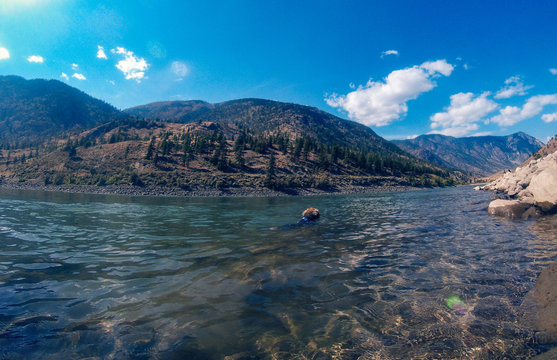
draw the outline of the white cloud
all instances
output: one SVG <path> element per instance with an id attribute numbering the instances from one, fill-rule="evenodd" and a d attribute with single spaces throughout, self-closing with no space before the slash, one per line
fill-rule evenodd
<path id="1" fill-rule="evenodd" d="M 496 93 L 495 98 L 500 99 L 509 98 L 518 95 L 526 95 L 528 90 L 534 86 L 525 86 L 522 82 L 519 76 L 514 76 L 509 78 L 505 82 L 505 86 Z"/>
<path id="2" fill-rule="evenodd" d="M 389 55 L 397 55 L 398 57 L 399 53 L 397 50 L 387 50 L 382 52 L 381 57 L 382 58 Z"/>
<path id="3" fill-rule="evenodd" d="M 541 117 L 544 122 L 548 123 L 553 122 L 557 122 L 557 112 L 555 113 L 549 114 L 545 114 Z"/>
<path id="4" fill-rule="evenodd" d="M 32 55 L 27 58 L 28 63 L 29 62 L 34 63 L 44 63 L 44 58 L 41 56 L 36 55 Z"/>
<path id="5" fill-rule="evenodd" d="M 408 111 L 407 102 L 418 97 L 422 93 L 430 91 L 438 85 L 432 80 L 442 75 L 449 76 L 455 67 L 444 60 L 440 60 L 432 62 L 428 62 L 408 68 L 393 71 L 382 81 L 375 82 L 371 79 L 364 85 L 345 95 L 332 94 L 324 99 L 329 106 L 343 109 L 348 112 L 348 116 L 354 120 L 369 126 L 385 126 L 405 115 Z"/>
<path id="6" fill-rule="evenodd" d="M 112 85 L 115 85 L 115 82 L 112 80 L 108 80 L 106 81 Z"/>
<path id="7" fill-rule="evenodd" d="M 557 68 L 550 68 L 549 70 L 552 75 L 557 75 Z"/>
<path id="8" fill-rule="evenodd" d="M 10 54 L 8 50 L 6 48 L 2 47 L 0 47 L 0 60 L 10 59 Z"/>
<path id="9" fill-rule="evenodd" d="M 79 67 L 79 65 L 74 63 L 72 64 L 71 65 L 73 70 L 77 70 Z"/>
<path id="10" fill-rule="evenodd" d="M 441 129 L 432 131 L 431 133 L 437 133 L 450 136 L 463 136 L 479 129 L 479 125 L 477 123 L 490 113 L 496 110 L 498 106 L 495 102 L 487 98 L 491 93 L 485 92 L 475 98 L 473 93 L 459 93 L 455 94 L 450 97 L 450 105 L 445 110 L 445 112 L 436 113 L 430 117 L 432 129 Z"/>
<path id="11" fill-rule="evenodd" d="M 406 137 L 405 139 L 408 140 L 417 138 L 419 135 L 415 134 L 407 136 Z"/>
<path id="12" fill-rule="evenodd" d="M 78 80 L 86 80 L 86 78 L 83 74 L 79 73 L 75 73 L 71 76 L 74 78 Z"/>
<path id="13" fill-rule="evenodd" d="M 500 110 L 499 114 L 491 118 L 490 121 L 498 124 L 501 126 L 511 126 L 521 121 L 532 117 L 540 113 L 546 105 L 557 104 L 557 94 L 551 94 L 547 95 L 538 95 L 530 97 L 526 102 L 522 108 L 515 106 L 508 106 Z"/>
<path id="14" fill-rule="evenodd" d="M 118 47 L 111 50 L 112 53 L 121 55 L 125 58 L 119 61 L 116 65 L 117 68 L 124 73 L 126 79 L 133 79 L 139 82 L 143 79 L 145 75 L 145 71 L 148 69 L 149 65 L 144 58 L 136 57 L 133 52 L 129 51 L 122 47 Z"/>
<path id="15" fill-rule="evenodd" d="M 452 72 L 454 70 L 454 66 L 448 63 L 444 60 L 438 60 L 436 61 L 423 63 L 423 64 L 419 66 L 424 69 L 432 76 L 439 76 L 435 73 L 439 73 L 445 76 L 449 76 Z"/>
<path id="16" fill-rule="evenodd" d="M 69 80 L 69 78 L 67 74 L 63 72 L 62 72 L 60 76 L 62 78 L 67 81 Z"/>
<path id="17" fill-rule="evenodd" d="M 172 71 L 177 77 L 176 81 L 181 81 L 189 72 L 189 70 L 186 64 L 182 62 L 178 61 L 174 61 L 171 65 Z"/>
<path id="18" fill-rule="evenodd" d="M 100 59 L 108 59 L 108 58 L 105 52 L 103 47 L 99 45 L 98 44 L 98 49 L 96 57 Z"/>

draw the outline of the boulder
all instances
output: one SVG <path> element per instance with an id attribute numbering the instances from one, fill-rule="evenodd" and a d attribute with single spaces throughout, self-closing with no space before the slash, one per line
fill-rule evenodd
<path id="1" fill-rule="evenodd" d="M 529 192 L 532 196 L 537 206 L 541 208 L 544 211 L 550 211 L 557 206 L 557 165 L 556 167 L 546 168 L 537 174 L 533 176 L 529 184 L 528 189 Z"/>
<path id="2" fill-rule="evenodd" d="M 527 210 L 531 209 L 531 205 L 523 203 L 518 200 L 508 200 L 498 199 L 491 202 L 488 207 L 488 213 L 492 215 L 501 216 L 512 218 L 522 218 L 523 216 L 530 217 L 532 216 L 532 212 Z"/>
<path id="3" fill-rule="evenodd" d="M 505 194 L 513 200 L 498 200 L 490 204 L 488 210 L 490 214 L 513 217 L 515 218 L 520 217 L 526 218 L 539 215 L 539 213 L 549 213 L 557 211 L 557 152 L 554 152 L 542 158 L 532 160 L 515 169 L 513 172 L 509 172 L 483 187 L 485 189 Z M 530 209 L 534 204 L 536 208 Z"/>

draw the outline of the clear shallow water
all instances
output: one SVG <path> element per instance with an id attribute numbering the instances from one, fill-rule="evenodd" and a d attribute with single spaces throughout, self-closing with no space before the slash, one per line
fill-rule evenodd
<path id="1" fill-rule="evenodd" d="M 484 359 L 501 357 L 526 358 L 540 351 L 529 330 L 519 324 L 522 296 L 532 287 L 542 266 L 557 259 L 557 237 L 552 227 L 523 221 L 513 221 L 487 216 L 486 208 L 490 195 L 462 188 L 379 194 L 289 198 L 137 198 L 0 190 L 0 358 L 222 359 L 263 359 L 449 358 Z M 318 226 L 282 226 L 296 222 L 302 210 L 313 205 L 323 212 Z M 461 298 L 464 310 L 451 310 L 445 302 L 451 295 Z"/>

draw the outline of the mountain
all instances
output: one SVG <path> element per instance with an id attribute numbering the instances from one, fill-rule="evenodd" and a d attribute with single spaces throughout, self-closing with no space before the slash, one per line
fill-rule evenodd
<path id="1" fill-rule="evenodd" d="M 200 101 L 178 101 L 153 103 L 124 110 L 127 114 L 151 120 L 158 120 L 177 123 L 210 122 L 233 124 L 237 126 L 249 129 L 252 134 L 270 136 L 281 134 L 293 139 L 302 135 L 316 139 L 324 143 L 341 145 L 356 149 L 364 149 L 368 151 L 379 151 L 391 154 L 405 154 L 400 149 L 378 135 L 368 127 L 355 122 L 343 119 L 313 107 L 262 99 L 240 99 L 216 104 L 211 104 Z"/>
<path id="2" fill-rule="evenodd" d="M 251 189 L 258 188 L 287 189 L 318 189 L 347 190 L 377 185 L 400 186 L 430 186 L 451 184 L 460 179 L 460 174 L 415 158 L 379 136 L 369 128 L 358 123 L 340 118 L 312 107 L 261 99 L 243 99 L 214 104 L 199 101 L 177 102 L 161 102 L 128 109 L 122 114 L 113 108 L 74 89 L 68 92 L 76 96 L 66 96 L 68 90 L 63 83 L 41 81 L 42 86 L 61 88 L 59 100 L 52 91 L 41 91 L 39 99 L 49 98 L 51 102 L 47 108 L 56 114 L 67 108 L 74 109 L 73 121 L 58 129 L 72 129 L 71 132 L 51 131 L 52 136 L 42 143 L 21 143 L 0 149 L 0 178 L 16 183 L 68 185 L 133 185 L 159 188 L 164 187 L 188 189 Z M 14 118 L 19 117 L 22 126 L 13 129 L 12 135 L 28 134 L 25 121 L 33 122 L 36 117 L 43 118 L 42 126 L 57 118 L 43 115 L 45 106 L 30 107 L 27 114 L 21 114 L 12 107 Z M 28 95 L 17 93 L 13 99 L 36 99 Z M 96 106 L 98 117 L 91 110 L 92 104 Z M 22 100 L 11 102 L 28 104 Z"/>
<path id="3" fill-rule="evenodd" d="M 533 160 L 535 160 L 546 157 L 546 156 L 554 153 L 557 152 L 557 135 L 554 136 L 554 137 L 550 139 L 547 143 L 535 153 L 528 158 L 521 166 L 523 167 L 527 165 Z"/>
<path id="4" fill-rule="evenodd" d="M 16 76 L 0 76 L 0 143 L 9 144 L 40 141 L 68 130 L 84 130 L 126 115 L 107 103 L 92 97 L 77 89 L 56 80 L 47 80 L 39 79 L 29 80 Z"/>
<path id="5" fill-rule="evenodd" d="M 436 134 L 419 136 L 414 139 L 392 141 L 398 146 L 405 151 L 423 160 L 445 167 L 463 170 L 473 175 L 486 176 L 505 169 L 514 168 L 519 165 L 544 145 L 533 137 L 521 132 L 507 136 L 486 136 L 457 138 Z"/>

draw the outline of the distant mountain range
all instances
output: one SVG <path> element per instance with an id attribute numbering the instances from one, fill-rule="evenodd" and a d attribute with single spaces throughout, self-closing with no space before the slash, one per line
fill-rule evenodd
<path id="1" fill-rule="evenodd" d="M 519 165 L 535 152 L 542 147 L 543 143 L 533 137 L 521 132 L 506 136 L 485 136 L 456 138 L 442 135 L 423 135 L 413 139 L 392 141 L 398 146 L 405 151 L 421 159 L 444 167 L 463 170 L 473 175 L 487 176 L 505 169 L 512 169 Z"/>
<path id="2" fill-rule="evenodd" d="M 252 188 L 256 187 L 344 189 L 352 187 L 383 184 L 424 186 L 452 184 L 466 179 L 460 169 L 475 174 L 486 174 L 522 161 L 542 145 L 528 135 L 520 133 L 505 137 L 454 138 L 429 135 L 406 141 L 389 142 L 364 125 L 341 118 L 312 107 L 261 99 L 242 99 L 213 104 L 201 101 L 173 101 L 148 104 L 121 111 L 57 80 L 28 80 L 15 76 L 0 76 L 0 178 L 26 183 L 93 185 L 124 184 L 190 188 L 216 187 L 221 188 Z"/>

